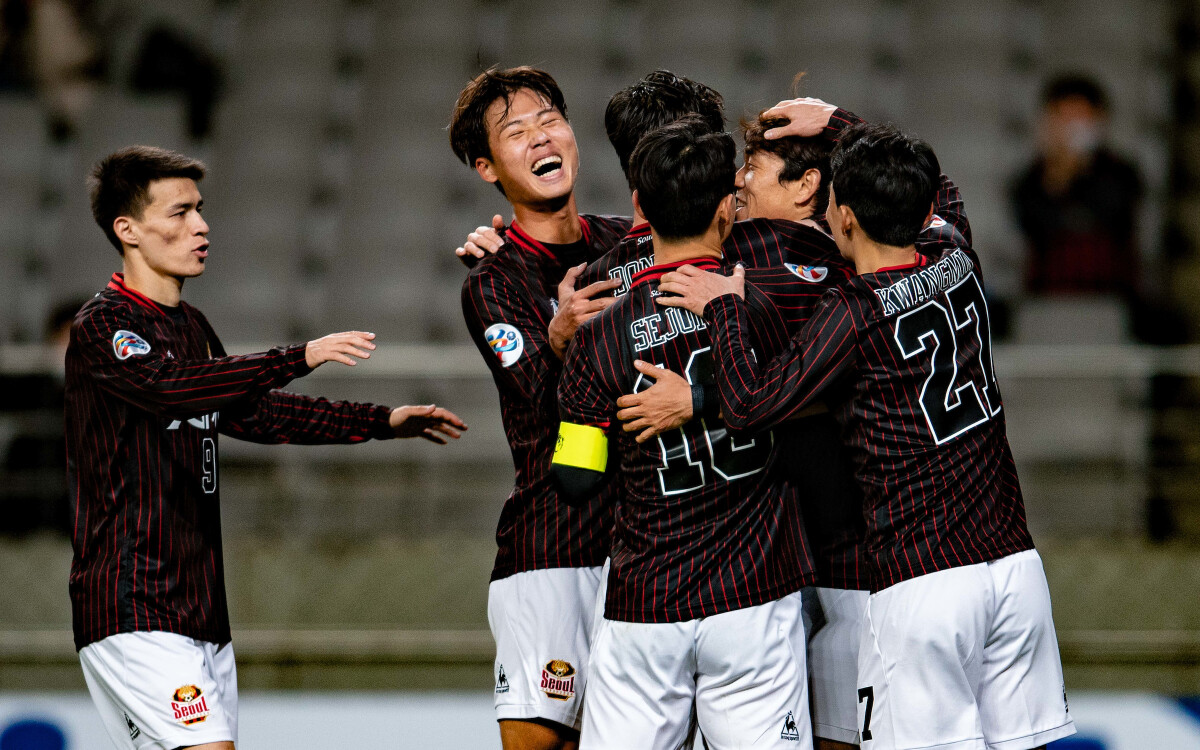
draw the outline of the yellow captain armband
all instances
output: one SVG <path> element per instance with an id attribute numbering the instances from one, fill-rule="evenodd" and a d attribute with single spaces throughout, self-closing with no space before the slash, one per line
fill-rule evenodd
<path id="1" fill-rule="evenodd" d="M 607 466 L 608 452 L 608 441 L 604 430 L 598 427 L 562 422 L 552 459 L 551 472 L 559 489 L 568 500 L 583 499 L 595 492 L 602 483 Z"/>
<path id="2" fill-rule="evenodd" d="M 608 451 L 607 436 L 601 428 L 592 426 L 561 422 L 555 449 L 553 454 L 552 463 L 567 466 L 601 472 L 606 471 Z"/>

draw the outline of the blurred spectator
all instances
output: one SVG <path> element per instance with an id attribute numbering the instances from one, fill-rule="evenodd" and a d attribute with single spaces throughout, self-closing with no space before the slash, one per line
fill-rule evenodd
<path id="1" fill-rule="evenodd" d="M 148 93 L 176 92 L 185 96 L 188 107 L 188 128 L 192 138 L 204 138 L 210 130 L 213 110 L 219 92 L 220 74 L 216 61 L 210 53 L 172 29 L 160 26 L 150 30 L 142 42 L 131 77 L 130 83 L 133 90 Z"/>
<path id="2" fill-rule="evenodd" d="M 52 135 L 59 139 L 67 138 L 75 131 L 97 93 L 104 66 L 104 57 L 97 39 L 87 31 L 84 21 L 90 6 L 89 0 L 0 0 L 0 88 L 35 90 L 48 110 Z"/>
<path id="3" fill-rule="evenodd" d="M 45 342 L 48 348 L 44 372 L 0 376 L 0 411 L 5 415 L 11 438 L 4 447 L 0 471 L 0 533 L 18 535 L 41 529 L 48 529 L 64 534 L 69 533 L 72 516 L 66 479 L 66 463 L 63 418 L 64 361 L 71 323 L 85 300 L 73 300 L 55 308 L 47 323 Z"/>
<path id="4" fill-rule="evenodd" d="M 1105 143 L 1109 106 L 1106 94 L 1096 82 L 1084 76 L 1070 75 L 1054 79 L 1044 88 L 1039 156 L 1016 180 L 1012 195 L 1020 228 L 1026 239 L 1029 251 L 1025 269 L 1025 285 L 1028 292 L 1044 294 L 1082 293 L 1119 295 L 1132 304 L 1136 298 L 1140 274 L 1135 228 L 1143 189 L 1137 168 L 1111 151 Z"/>

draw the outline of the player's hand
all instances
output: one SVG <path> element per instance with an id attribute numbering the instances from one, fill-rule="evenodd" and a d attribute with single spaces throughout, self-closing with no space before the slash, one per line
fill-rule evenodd
<path id="1" fill-rule="evenodd" d="M 738 263 L 729 277 L 718 273 L 702 271 L 691 265 L 685 265 L 674 271 L 666 274 L 660 279 L 659 290 L 662 294 L 655 299 L 658 304 L 674 307 L 683 307 L 701 317 L 708 303 L 717 297 L 732 294 L 745 298 L 744 268 Z"/>
<path id="2" fill-rule="evenodd" d="M 787 125 L 766 130 L 764 134 L 765 139 L 775 139 L 785 137 L 810 137 L 818 135 L 824 130 L 837 107 L 815 98 L 807 97 L 782 101 L 762 114 L 763 119 L 782 118 L 789 120 Z"/>
<path id="3" fill-rule="evenodd" d="M 349 366 L 356 366 L 356 359 L 369 359 L 371 351 L 377 348 L 373 340 L 376 334 L 368 332 L 352 331 L 332 334 L 308 342 L 305 351 L 305 360 L 309 368 L 313 369 L 326 362 L 336 361 Z"/>
<path id="4" fill-rule="evenodd" d="M 498 214 L 493 217 L 491 226 L 481 226 L 469 234 L 466 243 L 455 250 L 456 255 L 467 261 L 469 256 L 480 260 L 490 254 L 495 254 L 505 243 L 505 239 L 498 233 L 506 227 L 503 216 Z"/>
<path id="5" fill-rule="evenodd" d="M 624 422 L 623 431 L 639 433 L 635 436 L 636 443 L 641 443 L 664 432 L 681 427 L 693 418 L 693 404 L 691 386 L 684 378 L 670 370 L 658 367 L 640 360 L 634 360 L 634 367 L 642 374 L 655 380 L 654 384 L 640 393 L 624 395 L 617 400 L 618 418 Z"/>
<path id="6" fill-rule="evenodd" d="M 593 299 L 597 294 L 619 288 L 621 281 L 612 279 L 593 283 L 579 290 L 575 290 L 575 283 L 586 268 L 585 263 L 569 269 L 558 287 L 559 308 L 548 328 L 548 338 L 552 349 L 560 359 L 564 358 L 567 347 L 579 326 L 612 305 L 617 300 L 612 296 Z"/>
<path id="7" fill-rule="evenodd" d="M 398 438 L 419 437 L 438 444 L 446 444 L 445 436 L 457 440 L 461 433 L 468 429 L 466 424 L 452 412 L 434 405 L 425 406 L 402 406 L 392 410 L 389 421 Z"/>

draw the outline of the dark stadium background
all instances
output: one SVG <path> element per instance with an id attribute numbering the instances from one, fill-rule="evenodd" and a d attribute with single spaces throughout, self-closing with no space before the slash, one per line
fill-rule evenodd
<path id="1" fill-rule="evenodd" d="M 537 64 L 560 81 L 581 149 L 580 209 L 628 214 L 628 192 L 601 122 L 608 96 L 647 72 L 662 67 L 712 85 L 725 95 L 731 123 L 791 95 L 795 73 L 806 72 L 798 89 L 874 119 L 894 121 L 930 141 L 963 191 L 993 295 L 997 367 L 1032 527 L 1050 579 L 1067 681 L 1080 731 L 1097 748 L 1200 747 L 1200 723 L 1179 699 L 1200 694 L 1200 347 L 1195 346 L 1200 304 L 1200 3 L 1195 0 L 815 2 L 681 0 L 538 3 L 517 1 L 223 0 L 59 2 L 41 4 L 74 17 L 64 33 L 12 39 L 7 11 L 0 25 L 0 522 L 0 727 L 38 716 L 62 728 L 71 748 L 105 747 L 71 642 L 66 583 L 71 548 L 61 530 L 61 475 L 55 465 L 55 349 L 44 342 L 54 309 L 100 290 L 120 261 L 90 219 L 83 180 L 92 161 L 119 146 L 144 142 L 204 158 L 211 170 L 202 185 L 213 244 L 206 274 L 185 287 L 185 298 L 205 311 L 231 351 L 244 352 L 352 327 L 376 331 L 383 346 L 373 360 L 353 370 L 326 368 L 295 385 L 306 392 L 396 404 L 438 402 L 465 417 L 472 431 L 449 448 L 393 443 L 343 448 L 267 448 L 224 440 L 221 470 L 228 584 L 239 661 L 244 746 L 267 747 L 291 730 L 300 746 L 319 746 L 312 731 L 377 732 L 379 747 L 434 747 L 422 726 L 498 748 L 490 707 L 492 645 L 484 611 L 495 521 L 513 476 L 493 387 L 460 319 L 459 290 L 464 271 L 452 250 L 503 206 L 500 195 L 452 156 L 444 129 L 460 87 L 486 65 Z M 1129 265 L 1144 290 L 1137 301 L 1105 296 L 1033 297 L 1022 293 L 1023 241 L 1013 218 L 1007 186 L 1034 153 L 1042 84 L 1061 72 L 1083 72 L 1103 84 L 1111 100 L 1110 143 L 1141 170 L 1146 190 L 1138 231 L 1141 259 Z M 20 57 L 39 51 L 69 60 L 59 79 L 40 79 Z"/>

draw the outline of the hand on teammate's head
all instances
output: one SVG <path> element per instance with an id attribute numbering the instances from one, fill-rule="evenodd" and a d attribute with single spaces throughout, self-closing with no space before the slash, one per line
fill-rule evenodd
<path id="1" fill-rule="evenodd" d="M 469 428 L 456 414 L 432 404 L 423 406 L 402 406 L 393 410 L 389 420 L 398 438 L 418 437 L 442 445 L 446 444 L 446 437 L 458 439 L 461 433 Z"/>
<path id="2" fill-rule="evenodd" d="M 358 331 L 352 331 L 332 334 L 311 341 L 306 345 L 305 354 L 306 363 L 311 370 L 326 362 L 335 361 L 350 366 L 356 365 L 356 359 L 368 359 L 377 345 L 373 343 L 374 333 Z"/>
<path id="3" fill-rule="evenodd" d="M 505 238 L 500 235 L 500 231 L 506 228 L 505 221 L 499 213 L 493 217 L 491 226 L 480 226 L 468 235 L 467 242 L 455 250 L 456 255 L 462 258 L 470 256 L 480 260 L 490 254 L 495 254 L 505 243 Z"/>
<path id="4" fill-rule="evenodd" d="M 761 117 L 765 119 L 780 118 L 789 120 L 786 126 L 769 129 L 764 133 L 764 137 L 769 140 L 785 137 L 810 137 L 818 135 L 823 131 L 837 107 L 815 98 L 806 97 L 783 101 L 762 113 Z"/>

